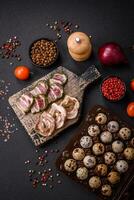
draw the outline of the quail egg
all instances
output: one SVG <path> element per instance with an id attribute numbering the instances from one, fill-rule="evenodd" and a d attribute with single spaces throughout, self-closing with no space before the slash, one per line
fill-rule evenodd
<path id="1" fill-rule="evenodd" d="M 117 132 L 119 129 L 119 125 L 117 121 L 110 121 L 107 125 L 108 131 L 112 133 Z"/>
<path id="2" fill-rule="evenodd" d="M 134 137 L 133 137 L 130 142 L 131 146 L 134 147 Z"/>
<path id="3" fill-rule="evenodd" d="M 116 163 L 116 170 L 121 173 L 125 173 L 128 169 L 128 163 L 124 160 L 118 160 Z"/>
<path id="4" fill-rule="evenodd" d="M 123 151 L 124 147 L 124 146 L 123 142 L 122 142 L 118 140 L 114 141 L 112 144 L 112 148 L 113 152 L 117 153 L 121 153 Z"/>
<path id="5" fill-rule="evenodd" d="M 109 131 L 105 131 L 103 132 L 102 132 L 100 136 L 100 140 L 104 143 L 108 143 L 112 142 L 112 135 Z"/>
<path id="6" fill-rule="evenodd" d="M 95 125 L 90 125 L 88 128 L 88 134 L 92 137 L 96 137 L 99 133 L 100 135 L 100 131 L 99 126 L 94 124 Z"/>
<path id="7" fill-rule="evenodd" d="M 88 168 L 91 168 L 95 166 L 96 164 L 96 160 L 95 156 L 91 155 L 89 155 L 85 156 L 85 158 L 83 160 L 84 165 Z"/>
<path id="8" fill-rule="evenodd" d="M 118 173 L 119 172 L 113 171 L 109 173 L 107 177 L 108 180 L 111 184 L 115 184 L 119 182 L 120 180 L 120 174 Z"/>
<path id="9" fill-rule="evenodd" d="M 107 166 L 108 165 L 102 164 L 98 164 L 95 169 L 95 173 L 99 176 L 105 176 L 107 173 L 107 169 L 108 171 Z"/>
<path id="10" fill-rule="evenodd" d="M 124 127 L 120 129 L 119 133 L 119 137 L 124 140 L 128 140 L 130 138 L 131 134 L 131 130 L 129 128 L 125 127 Z"/>
<path id="11" fill-rule="evenodd" d="M 123 153 L 126 159 L 129 160 L 133 160 L 134 158 L 134 148 L 130 147 L 127 147 L 124 151 Z"/>
<path id="12" fill-rule="evenodd" d="M 107 122 L 107 118 L 106 114 L 102 113 L 98 113 L 96 117 L 95 116 L 95 121 L 99 124 L 103 125 L 104 124 Z"/>
<path id="13" fill-rule="evenodd" d="M 97 143 L 93 145 L 92 150 L 95 155 L 100 155 L 104 153 L 105 149 L 103 144 L 101 143 Z"/>
<path id="14" fill-rule="evenodd" d="M 113 165 L 111 164 L 115 163 L 116 159 L 116 155 L 112 152 L 106 152 L 104 155 L 104 159 L 106 164 L 109 165 Z"/>
<path id="15" fill-rule="evenodd" d="M 81 137 L 80 141 L 80 145 L 84 148 L 90 148 L 92 146 L 93 142 L 91 137 L 89 136 L 85 136 Z"/>
<path id="16" fill-rule="evenodd" d="M 109 197 L 112 195 L 112 189 L 110 185 L 108 184 L 104 184 L 106 185 L 102 185 L 101 191 L 102 195 Z"/>
<path id="17" fill-rule="evenodd" d="M 75 148 L 72 153 L 73 158 L 76 160 L 81 160 L 85 157 L 85 153 L 83 149 L 81 148 Z"/>
<path id="18" fill-rule="evenodd" d="M 89 185 L 92 189 L 96 189 L 100 187 L 101 185 L 101 179 L 97 176 L 92 176 L 89 180 Z"/>
<path id="19" fill-rule="evenodd" d="M 76 170 L 77 166 L 77 164 L 75 160 L 73 159 L 69 159 L 65 161 L 64 166 L 65 170 L 69 172 L 72 172 Z"/>
<path id="20" fill-rule="evenodd" d="M 84 180 L 88 178 L 88 171 L 86 167 L 81 167 L 77 169 L 76 174 L 77 178 L 81 180 Z"/>

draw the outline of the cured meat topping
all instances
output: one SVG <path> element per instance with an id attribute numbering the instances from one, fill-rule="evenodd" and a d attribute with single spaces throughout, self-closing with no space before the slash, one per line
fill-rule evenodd
<path id="1" fill-rule="evenodd" d="M 62 106 L 66 109 L 67 113 L 67 119 L 74 119 L 76 116 L 77 118 L 77 116 L 79 109 L 80 105 L 78 100 L 76 98 L 68 96 L 67 94 L 64 99 L 61 103 Z"/>
<path id="2" fill-rule="evenodd" d="M 58 129 L 62 127 L 63 127 L 64 123 L 65 123 L 66 115 L 66 111 L 63 106 L 59 105 L 58 105 L 55 103 L 53 103 L 49 112 L 54 118 L 56 123 L 56 128 Z"/>

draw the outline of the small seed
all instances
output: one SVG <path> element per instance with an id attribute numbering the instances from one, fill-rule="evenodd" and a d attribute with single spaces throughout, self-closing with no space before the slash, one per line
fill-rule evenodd
<path id="1" fill-rule="evenodd" d="M 79 27 L 79 25 L 76 24 L 75 27 L 77 30 Z"/>

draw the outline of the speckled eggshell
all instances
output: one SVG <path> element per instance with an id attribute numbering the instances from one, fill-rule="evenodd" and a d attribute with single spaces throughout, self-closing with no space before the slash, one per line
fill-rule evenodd
<path id="1" fill-rule="evenodd" d="M 123 151 L 124 147 L 123 141 L 122 143 L 120 140 L 117 140 L 113 142 L 112 145 L 112 149 L 114 153 L 121 153 Z"/>
<path id="2" fill-rule="evenodd" d="M 96 117 L 95 116 L 95 121 L 99 124 L 103 125 L 104 124 L 107 122 L 107 118 L 106 114 L 102 113 L 98 113 Z"/>
<path id="3" fill-rule="evenodd" d="M 99 176 L 104 176 L 108 173 L 107 172 L 108 169 L 106 164 L 98 164 L 95 168 L 95 173 Z"/>
<path id="4" fill-rule="evenodd" d="M 134 148 L 130 147 L 127 147 L 124 151 L 123 153 L 126 159 L 129 160 L 134 160 Z"/>
<path id="5" fill-rule="evenodd" d="M 89 155 L 85 156 L 85 158 L 83 160 L 84 165 L 88 168 L 93 168 L 96 164 L 96 160 L 95 156 L 92 155 Z"/>
<path id="6" fill-rule="evenodd" d="M 131 146 L 134 147 L 134 137 L 133 137 L 130 142 Z"/>
<path id="7" fill-rule="evenodd" d="M 69 159 L 65 161 L 64 165 L 64 169 L 68 172 L 72 172 L 76 170 L 77 166 L 77 164 L 75 160 L 73 159 Z"/>
<path id="8" fill-rule="evenodd" d="M 131 130 L 129 128 L 125 127 L 124 127 L 120 129 L 119 133 L 119 137 L 124 140 L 128 140 L 130 138 L 131 134 Z"/>
<path id="9" fill-rule="evenodd" d="M 105 149 L 104 145 L 101 143 L 97 143 L 93 145 L 92 150 L 95 155 L 100 155 L 104 153 Z"/>
<path id="10" fill-rule="evenodd" d="M 91 137 L 89 136 L 83 136 L 82 138 L 81 136 L 80 143 L 81 147 L 86 148 L 90 148 L 92 146 L 93 142 Z"/>
<path id="11" fill-rule="evenodd" d="M 100 135 L 100 130 L 98 125 L 94 124 L 95 125 L 90 125 L 88 128 L 88 134 L 92 137 L 96 137 L 99 133 Z"/>
<path id="12" fill-rule="evenodd" d="M 92 189 L 96 189 L 100 187 L 101 185 L 101 179 L 97 176 L 92 176 L 89 180 L 89 185 Z"/>
<path id="13" fill-rule="evenodd" d="M 102 185 L 101 192 L 103 196 L 110 197 L 112 194 L 112 189 L 110 185 L 108 184 L 104 184 L 106 185 Z"/>
<path id="14" fill-rule="evenodd" d="M 117 121 L 110 121 L 107 125 L 107 126 L 109 132 L 114 133 L 118 131 L 119 129 L 119 125 Z"/>
<path id="15" fill-rule="evenodd" d="M 106 144 L 109 143 L 113 142 L 112 141 L 112 135 L 109 131 L 105 131 L 101 133 L 100 138 L 101 141 Z"/>
<path id="16" fill-rule="evenodd" d="M 109 165 L 111 165 L 115 163 L 116 159 L 116 155 L 112 152 L 106 152 L 104 155 L 104 159 L 106 164 Z"/>
<path id="17" fill-rule="evenodd" d="M 76 174 L 77 178 L 81 180 L 84 180 L 88 178 L 88 171 L 86 167 L 81 167 L 77 169 Z"/>
<path id="18" fill-rule="evenodd" d="M 118 173 L 119 172 L 113 171 L 109 173 L 107 177 L 108 180 L 111 184 L 115 184 L 119 182 L 120 180 L 120 174 Z"/>
<path id="19" fill-rule="evenodd" d="M 120 173 L 125 173 L 128 169 L 128 163 L 124 160 L 118 160 L 116 163 L 116 170 Z"/>
<path id="20" fill-rule="evenodd" d="M 83 149 L 81 148 L 75 148 L 72 153 L 73 158 L 76 160 L 81 160 L 85 157 L 85 153 Z"/>

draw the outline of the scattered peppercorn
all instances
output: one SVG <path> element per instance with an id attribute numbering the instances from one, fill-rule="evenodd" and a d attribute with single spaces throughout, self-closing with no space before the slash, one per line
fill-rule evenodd
<path id="1" fill-rule="evenodd" d="M 59 174 L 58 172 L 56 175 L 57 177 L 61 175 Z"/>
<path id="2" fill-rule="evenodd" d="M 21 43 L 19 39 L 15 36 L 14 36 L 9 39 L 3 44 L 2 45 L 1 47 L 0 45 L 0 57 L 3 59 L 16 58 L 19 62 L 21 59 L 21 58 L 20 54 L 18 54 L 16 53 L 17 49 L 17 48 L 21 46 Z"/>
<path id="3" fill-rule="evenodd" d="M 77 25 L 73 25 L 73 23 L 71 22 L 66 21 L 62 20 L 56 21 L 58 20 L 54 21 L 54 23 L 50 24 L 47 23 L 46 26 L 51 30 L 55 32 L 53 33 L 56 33 L 57 40 L 56 38 L 55 41 L 56 43 L 58 38 L 58 40 L 62 38 L 62 34 L 63 32 L 68 35 L 69 35 L 77 29 L 79 28 L 79 25 L 75 24 Z"/>
<path id="4" fill-rule="evenodd" d="M 78 29 L 79 27 L 79 25 L 75 25 L 75 28 Z"/>
<path id="5" fill-rule="evenodd" d="M 60 184 L 61 184 L 61 180 L 58 180 L 57 183 Z"/>
<path id="6" fill-rule="evenodd" d="M 28 160 L 24 162 L 26 163 L 24 164 L 29 164 L 30 162 L 30 160 Z"/>
<path id="7" fill-rule="evenodd" d="M 53 185 L 50 185 L 50 189 L 54 188 L 53 187 Z"/>
<path id="8" fill-rule="evenodd" d="M 7 142 L 11 137 L 18 129 L 15 124 L 15 122 L 14 124 L 15 119 L 10 117 L 11 113 L 10 112 L 10 107 L 6 106 L 5 105 L 5 99 L 7 102 L 9 91 L 10 93 L 10 89 L 11 83 L 9 82 L 4 81 L 6 80 L 0 80 L 0 102 L 2 106 L 3 104 L 3 107 L 4 111 L 2 115 L 0 112 L 0 139 L 4 140 L 3 141 L 3 142 Z M 4 104 L 3 102 L 4 100 Z"/>
<path id="9" fill-rule="evenodd" d="M 49 162 L 45 163 L 46 157 L 51 157 L 51 153 L 52 154 L 56 153 L 55 149 L 45 150 L 46 151 L 40 149 L 36 149 L 35 151 L 36 155 L 33 160 L 31 160 L 27 159 L 24 163 L 27 168 L 27 172 L 29 179 L 29 180 L 32 185 L 32 186 L 34 189 L 41 186 L 43 188 L 52 189 L 54 188 L 54 186 L 62 183 L 60 179 L 59 178 L 60 174 L 56 172 L 50 168 L 50 164 Z M 58 150 L 57 148 L 56 150 Z"/>

